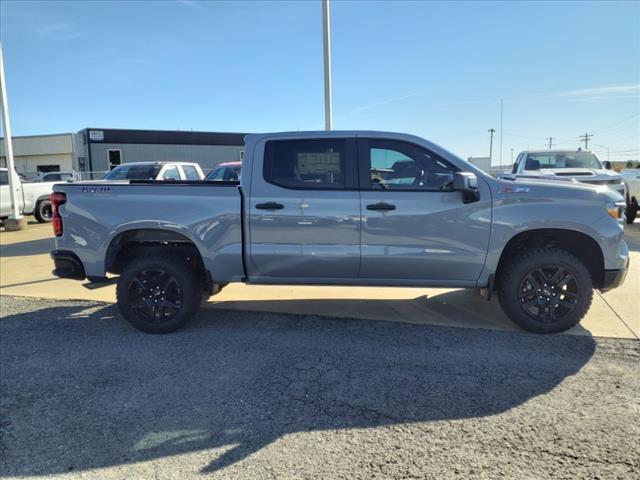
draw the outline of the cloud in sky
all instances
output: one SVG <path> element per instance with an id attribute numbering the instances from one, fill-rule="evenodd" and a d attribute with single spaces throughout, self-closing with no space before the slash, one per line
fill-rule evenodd
<path id="1" fill-rule="evenodd" d="M 531 96 L 515 97 L 504 96 L 504 101 L 516 101 L 520 102 L 544 100 L 565 100 L 577 102 L 600 103 L 625 98 L 640 98 L 640 84 L 624 84 L 622 85 L 615 85 L 601 86 L 537 94 Z M 392 103 L 398 102 L 412 98 L 428 95 L 435 92 L 430 91 L 422 91 L 405 95 L 392 97 L 356 107 L 336 115 L 338 118 L 345 117 Z M 439 102 L 435 105 L 441 106 L 484 103 L 493 102 L 499 102 L 500 98 L 494 97 L 495 98 L 473 99 L 463 99 L 446 102 Z"/>

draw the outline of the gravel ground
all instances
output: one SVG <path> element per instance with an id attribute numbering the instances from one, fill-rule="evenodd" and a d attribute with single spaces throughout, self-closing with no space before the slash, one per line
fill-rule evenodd
<path id="1" fill-rule="evenodd" d="M 141 334 L 129 327 L 109 305 L 88 302 L 23 299 L 4 296 L 0 299 L 1 475 L 7 477 L 61 476 L 55 478 L 128 479 L 138 478 L 183 479 L 207 477 L 237 479 L 300 478 L 364 479 L 379 478 L 501 478 L 524 479 L 637 478 L 640 474 L 640 342 L 571 336 L 536 336 L 519 332 L 502 332 L 290 315 L 203 311 L 187 329 L 165 337 Z"/>

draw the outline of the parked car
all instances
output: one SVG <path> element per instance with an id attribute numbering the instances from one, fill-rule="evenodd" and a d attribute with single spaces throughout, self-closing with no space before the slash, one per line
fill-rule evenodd
<path id="1" fill-rule="evenodd" d="M 624 179 L 626 187 L 626 220 L 629 224 L 633 223 L 637 215 L 639 209 L 640 195 L 640 167 L 630 169 L 624 169 L 620 172 Z"/>
<path id="2" fill-rule="evenodd" d="M 204 175 L 200 167 L 197 163 L 185 162 L 175 162 L 162 161 L 158 162 L 135 162 L 123 164 L 113 169 L 104 176 L 103 180 L 202 180 Z"/>
<path id="3" fill-rule="evenodd" d="M 34 215 L 37 221 L 41 223 L 51 222 L 53 218 L 50 196 L 53 191 L 54 182 L 24 183 L 20 182 L 18 196 L 18 206 L 19 210 L 22 215 Z M 12 212 L 9 184 L 8 168 L 0 168 L 0 219 L 7 218 Z"/>
<path id="4" fill-rule="evenodd" d="M 220 164 L 205 177 L 206 180 L 217 181 L 240 181 L 241 173 L 241 168 L 242 162 L 239 161 L 235 162 L 226 162 Z"/>
<path id="5" fill-rule="evenodd" d="M 42 172 L 32 179 L 28 181 L 33 183 L 40 182 L 53 182 L 68 181 L 78 179 L 77 175 L 73 172 Z"/>
<path id="6" fill-rule="evenodd" d="M 625 185 L 621 175 L 610 169 L 610 164 L 603 165 L 592 152 L 585 150 L 542 150 L 538 151 L 524 151 L 519 154 L 514 164 L 511 175 L 507 174 L 503 178 L 515 177 L 530 178 L 539 178 L 547 180 L 574 181 L 596 185 L 604 185 L 625 196 Z"/>
<path id="7" fill-rule="evenodd" d="M 206 296 L 213 295 L 231 281 L 255 284 L 344 285 L 480 288 L 488 299 L 495 290 L 506 314 L 525 330 L 542 333 L 560 332 L 577 324 L 590 307 L 594 288 L 605 291 L 621 285 L 626 275 L 630 255 L 623 237 L 624 200 L 617 192 L 584 184 L 523 179 L 499 180 L 443 149 L 416 136 L 378 132 L 334 132 L 247 135 L 243 170 L 239 186 L 225 182 L 204 182 L 198 185 L 154 181 L 56 184 L 54 193 L 56 250 L 52 252 L 56 276 L 108 283 L 107 272 L 117 275 L 117 303 L 124 317 L 139 330 L 156 333 L 171 332 L 187 323 Z"/>

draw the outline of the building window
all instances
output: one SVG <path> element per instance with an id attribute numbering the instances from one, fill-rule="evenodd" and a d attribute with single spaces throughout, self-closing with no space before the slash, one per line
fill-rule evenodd
<path id="1" fill-rule="evenodd" d="M 109 168 L 110 170 L 122 164 L 122 157 L 121 150 L 119 149 L 108 149 L 107 152 Z"/>

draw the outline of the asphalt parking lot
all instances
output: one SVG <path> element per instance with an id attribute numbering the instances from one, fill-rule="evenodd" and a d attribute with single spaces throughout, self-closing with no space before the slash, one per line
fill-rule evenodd
<path id="1" fill-rule="evenodd" d="M 112 304 L 4 297 L 0 330 L 2 375 L 1 472 L 3 478 L 38 477 L 108 479 L 154 478 L 159 479 L 219 478 L 234 479 L 310 478 L 355 479 L 388 478 L 633 479 L 640 475 L 640 379 L 638 369 L 640 341 L 564 335 L 540 336 L 522 333 L 269 313 L 204 310 L 189 328 L 168 336 L 144 335 L 116 319 Z"/>
<path id="2" fill-rule="evenodd" d="M 87 478 L 94 479 L 167 478 L 336 478 L 340 479 L 403 478 L 631 479 L 640 476 L 640 392 L 638 324 L 638 258 L 623 287 L 598 297 L 584 324 L 567 335 L 537 336 L 518 331 L 504 318 L 495 302 L 485 302 L 472 292 L 436 289 L 245 287 L 223 291 L 186 329 L 165 337 L 138 333 L 118 316 L 110 289 L 87 290 L 77 282 L 53 279 L 48 253 L 52 245 L 49 225 L 29 225 L 27 231 L 0 233 L 0 475 L 4 478 Z M 640 223 L 626 230 L 634 259 L 640 253 Z"/>

